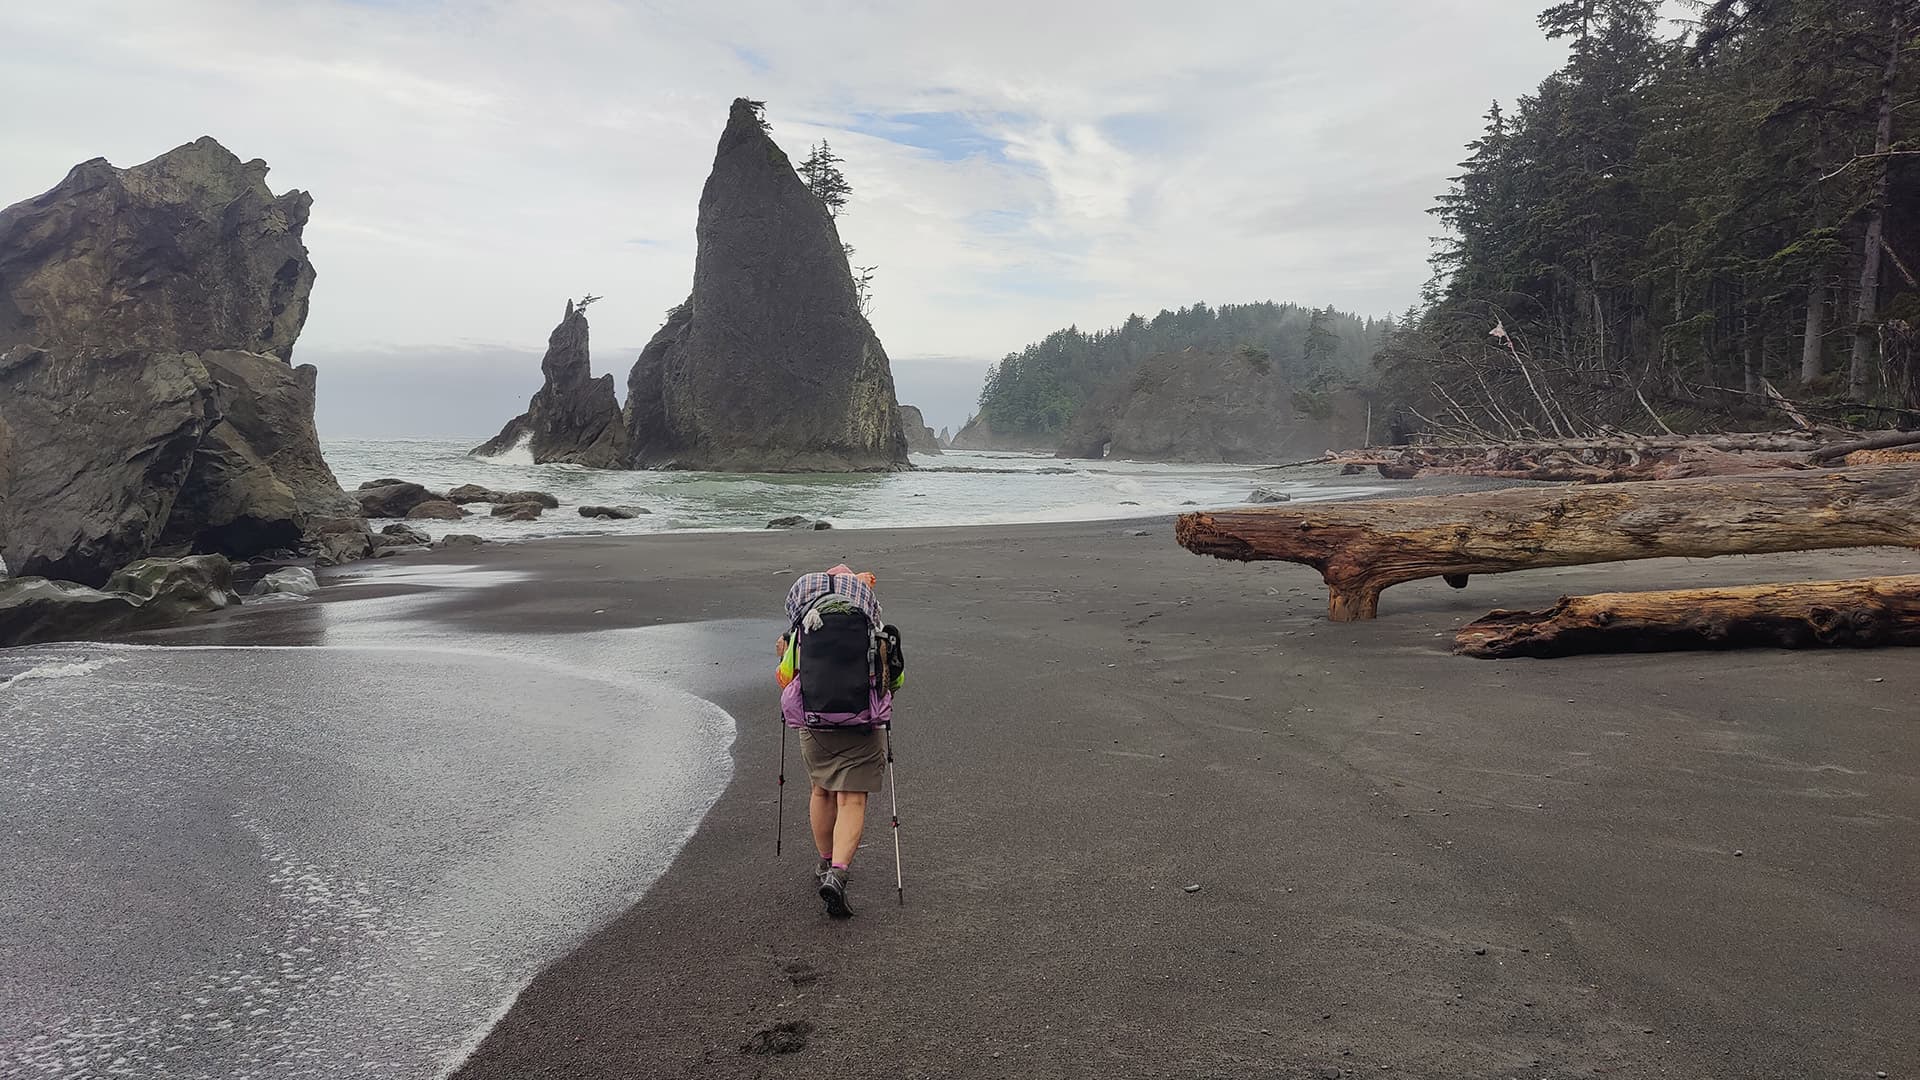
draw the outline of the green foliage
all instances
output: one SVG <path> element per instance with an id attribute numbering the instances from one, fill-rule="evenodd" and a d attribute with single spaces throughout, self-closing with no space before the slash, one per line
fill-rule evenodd
<path id="1" fill-rule="evenodd" d="M 839 166 L 845 161 L 833 153 L 826 141 L 822 141 L 812 149 L 796 171 L 811 192 L 825 205 L 830 215 L 838 217 L 851 197 L 851 187 Z"/>
<path id="2" fill-rule="evenodd" d="M 1633 381 L 1755 386 L 1758 378 L 1798 379 L 1809 306 L 1817 308 L 1826 336 L 1813 339 L 1816 356 L 1830 366 L 1853 338 L 1867 222 L 1884 216 L 1888 247 L 1908 266 L 1919 264 L 1920 200 L 1920 157 L 1874 157 L 1881 105 L 1892 102 L 1892 146 L 1910 146 L 1920 86 L 1920 19 L 1912 0 L 1698 0 L 1695 21 L 1662 23 L 1656 0 L 1565 0 L 1540 13 L 1542 32 L 1570 47 L 1567 63 L 1509 110 L 1496 103 L 1433 212 L 1448 228 L 1428 291 L 1427 329 L 1474 326 L 1480 336 L 1498 319 L 1568 371 Z M 1883 310 L 1916 289 L 1896 272 L 1887 272 L 1864 308 Z"/>
<path id="3" fill-rule="evenodd" d="M 1070 326 L 1005 357 L 989 374 L 980 397 L 981 412 L 998 432 L 1043 438 L 1060 433 L 1079 407 L 1103 386 L 1128 374 L 1149 356 L 1191 348 L 1228 350 L 1264 373 L 1274 371 L 1305 386 L 1316 375 L 1354 379 L 1368 375 L 1370 362 L 1391 323 L 1333 311 L 1270 302 L 1212 307 L 1203 303 L 1161 312 L 1150 320 L 1134 313 L 1119 326 L 1089 334 Z M 1321 328 L 1317 339 L 1312 328 L 1317 320 Z"/>

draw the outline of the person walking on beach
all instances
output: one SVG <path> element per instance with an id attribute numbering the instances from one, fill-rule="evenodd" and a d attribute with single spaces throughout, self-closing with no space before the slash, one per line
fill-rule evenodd
<path id="1" fill-rule="evenodd" d="M 881 791 L 885 778 L 892 695 L 904 682 L 898 630 L 883 623 L 873 575 L 840 565 L 823 572 L 804 574 L 794 582 L 785 601 L 790 630 L 779 639 L 782 721 L 797 731 L 810 783 L 809 818 L 819 860 L 815 872 L 819 894 L 829 915 L 841 919 L 853 915 L 848 899 L 849 871 L 863 832 L 868 795 Z"/>

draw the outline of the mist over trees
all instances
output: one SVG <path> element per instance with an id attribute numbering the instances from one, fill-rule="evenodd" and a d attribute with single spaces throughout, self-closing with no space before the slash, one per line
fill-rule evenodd
<path id="1" fill-rule="evenodd" d="M 1133 313 L 1119 326 L 1089 333 L 1070 326 L 1005 357 L 989 374 L 979 400 L 980 410 L 997 432 L 1046 440 L 1057 436 L 1097 389 L 1154 355 L 1194 347 L 1238 350 L 1249 362 L 1269 365 L 1311 395 L 1369 377 L 1369 364 L 1392 326 L 1391 321 L 1271 301 L 1210 307 L 1204 303 L 1161 312 L 1149 319 Z"/>
<path id="2" fill-rule="evenodd" d="M 1540 13 L 1541 30 L 1571 47 L 1567 64 L 1508 109 L 1495 102 L 1451 185 L 1432 211 L 1445 227 L 1421 318 L 1404 326 L 1382 354 L 1388 387 L 1437 427 L 1543 430 L 1554 405 L 1522 379 L 1547 380 L 1601 414 L 1639 418 L 1758 409 L 1774 385 L 1799 400 L 1824 398 L 1834 416 L 1885 421 L 1890 407 L 1920 408 L 1920 143 L 1920 0 L 1702 0 L 1683 24 L 1662 23 L 1655 0 L 1568 0 Z"/>

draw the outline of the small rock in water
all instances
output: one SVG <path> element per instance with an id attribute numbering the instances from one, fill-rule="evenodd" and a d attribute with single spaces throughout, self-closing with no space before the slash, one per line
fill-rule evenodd
<path id="1" fill-rule="evenodd" d="M 819 520 L 812 519 L 803 515 L 789 515 L 770 520 L 767 525 L 767 529 L 814 530 L 832 529 L 831 523 L 823 519 Z"/>
<path id="2" fill-rule="evenodd" d="M 477 547 L 489 543 L 485 538 L 474 534 L 450 534 L 440 539 L 435 546 L 444 549 L 456 549 Z"/>
<path id="3" fill-rule="evenodd" d="M 1270 488 L 1260 487 L 1253 490 L 1249 495 L 1248 502 L 1253 503 L 1278 503 L 1291 501 L 1291 495 Z"/>
<path id="4" fill-rule="evenodd" d="M 529 521 L 538 519 L 545 508 L 537 501 L 520 502 L 497 504 L 492 511 L 492 516 L 509 521 Z"/>
<path id="5" fill-rule="evenodd" d="M 457 520 L 471 513 L 460 506 L 445 500 L 427 500 L 413 506 L 404 516 L 411 520 Z"/>
<path id="6" fill-rule="evenodd" d="M 1183 891 L 1190 894 L 1201 892 L 1202 886 L 1198 884 L 1190 884 L 1185 886 Z"/>
<path id="7" fill-rule="evenodd" d="M 621 520 L 631 519 L 638 516 L 652 514 L 649 509 L 633 506 L 595 506 L 581 506 L 578 510 L 579 515 L 586 518 L 595 518 Z"/>

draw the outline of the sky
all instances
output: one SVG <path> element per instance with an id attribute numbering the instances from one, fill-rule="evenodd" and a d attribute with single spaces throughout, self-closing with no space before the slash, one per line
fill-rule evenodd
<path id="1" fill-rule="evenodd" d="M 691 285 L 697 200 L 733 97 L 765 99 L 774 136 L 796 161 L 819 139 L 831 141 L 855 194 L 838 224 L 859 265 L 876 267 L 872 320 L 892 359 L 900 399 L 956 430 L 971 412 L 985 370 L 1001 356 L 1068 324 L 1093 329 L 1179 305 L 1278 299 L 1384 316 L 1417 299 L 1436 223 L 1426 214 L 1492 101 L 1528 92 L 1565 57 L 1534 25 L 1539 0 L 1252 0 L 1248 2 L 793 0 L 444 0 L 9 0 L 0 7 L 0 101 L 0 205 L 43 192 L 83 159 L 131 166 L 204 134 L 271 166 L 270 186 L 311 191 L 315 207 L 305 237 L 319 276 L 295 360 L 318 365 L 323 436 L 486 437 L 521 409 L 539 382 L 538 359 L 567 297 L 592 292 L 593 365 L 621 386 L 636 354 Z"/>

